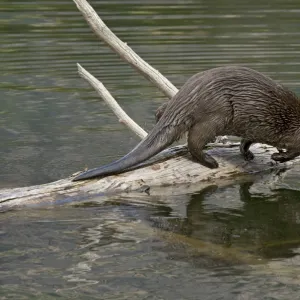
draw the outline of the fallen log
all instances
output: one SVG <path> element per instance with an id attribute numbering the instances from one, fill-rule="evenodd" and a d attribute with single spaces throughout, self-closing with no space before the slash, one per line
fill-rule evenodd
<path id="1" fill-rule="evenodd" d="M 236 147 L 227 147 L 213 148 L 207 151 L 218 161 L 220 167 L 217 169 L 208 169 L 197 163 L 192 161 L 185 146 L 179 146 L 171 148 L 155 157 L 155 163 L 149 162 L 137 169 L 121 174 L 106 177 L 101 179 L 97 179 L 75 182 L 71 181 L 72 177 L 41 185 L 18 188 L 0 190 L 0 210 L 2 211 L 23 206 L 35 206 L 56 205 L 84 200 L 86 201 L 100 196 L 103 202 L 111 194 L 134 192 L 134 191 L 145 192 L 155 195 L 159 194 L 164 195 L 166 191 L 157 187 L 177 186 L 173 189 L 168 189 L 168 193 L 183 193 L 187 185 L 193 185 L 193 190 L 200 190 L 212 185 L 219 185 L 231 183 L 235 181 L 237 176 L 255 174 L 262 172 L 287 168 L 291 166 L 293 162 L 286 163 L 285 165 L 275 165 L 270 162 L 270 154 L 274 152 L 274 148 L 258 144 L 253 146 L 252 150 L 256 157 L 254 161 L 248 163 L 243 160 Z"/>
<path id="2" fill-rule="evenodd" d="M 274 148 L 266 145 L 256 144 L 251 149 L 255 156 L 254 160 L 250 162 L 245 162 L 240 154 L 237 144 L 227 143 L 213 143 L 208 145 L 210 149 L 206 150 L 218 161 L 220 167 L 216 169 L 209 169 L 200 165 L 192 160 L 185 145 L 173 147 L 162 152 L 148 162 L 140 165 L 137 169 L 121 174 L 98 179 L 76 182 L 71 181 L 77 173 L 65 179 L 43 185 L 0 190 L 0 210 L 6 210 L 23 206 L 38 206 L 68 203 L 84 199 L 86 200 L 101 196 L 102 201 L 112 194 L 136 191 L 165 194 L 164 190 L 155 188 L 160 187 L 197 184 L 197 190 L 213 184 L 220 184 L 231 181 L 238 175 L 253 174 L 269 170 L 276 170 L 284 168 L 290 168 L 299 158 L 284 164 L 273 164 L 270 158 L 271 154 L 278 151 Z M 118 54 L 121 58 L 127 62 L 158 87 L 170 99 L 178 90 L 163 76 L 138 56 L 129 46 L 118 39 L 102 21 L 90 5 L 84 0 L 73 0 L 94 32 Z M 148 134 L 132 120 L 121 108 L 103 84 L 78 64 L 79 75 L 91 85 L 111 108 L 121 122 L 129 128 L 142 139 Z"/>

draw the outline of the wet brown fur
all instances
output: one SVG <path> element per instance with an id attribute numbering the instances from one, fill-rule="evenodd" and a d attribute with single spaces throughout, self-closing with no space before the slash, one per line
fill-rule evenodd
<path id="1" fill-rule="evenodd" d="M 195 80 L 202 81 L 193 91 L 202 96 L 200 100 L 189 107 L 190 115 L 195 121 L 189 132 L 188 143 L 189 149 L 193 151 L 193 148 L 199 150 L 208 142 L 218 135 L 234 135 L 242 138 L 240 150 L 247 161 L 255 158 L 249 150 L 250 145 L 257 142 L 271 145 L 280 149 L 285 148 L 286 152 L 281 151 L 272 155 L 272 159 L 281 162 L 287 161 L 294 158 L 300 154 L 300 102 L 296 95 L 270 78 L 254 70 L 244 67 L 231 67 L 215 68 L 195 75 L 189 80 L 191 84 Z M 158 121 L 163 115 L 165 110 L 169 109 L 172 103 L 165 103 L 156 111 L 156 120 Z M 213 165 L 217 165 L 209 158 Z M 191 87 L 185 86 L 186 90 Z"/>

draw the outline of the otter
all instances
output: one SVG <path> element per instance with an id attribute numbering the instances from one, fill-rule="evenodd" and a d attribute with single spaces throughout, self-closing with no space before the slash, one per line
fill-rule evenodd
<path id="1" fill-rule="evenodd" d="M 271 158 L 278 162 L 285 162 L 293 159 L 300 154 L 300 102 L 296 95 L 278 83 L 261 73 L 250 68 L 239 66 L 226 66 L 211 69 L 198 73 L 189 78 L 174 97 L 166 103 L 160 106 L 156 114 L 157 122 L 152 130 L 135 148 L 122 158 L 107 165 L 84 172 L 73 179 L 74 181 L 121 173 L 132 167 L 136 166 L 157 154 L 169 146 L 188 131 L 187 145 L 192 158 L 204 166 L 210 168 L 218 168 L 218 163 L 214 158 L 203 151 L 206 144 L 214 140 L 216 136 L 225 135 L 231 135 L 241 137 L 240 151 L 246 161 L 250 161 L 255 157 L 249 149 L 252 143 L 263 143 L 279 148 L 279 152 L 273 153 Z M 280 149 L 286 149 L 285 153 Z"/>

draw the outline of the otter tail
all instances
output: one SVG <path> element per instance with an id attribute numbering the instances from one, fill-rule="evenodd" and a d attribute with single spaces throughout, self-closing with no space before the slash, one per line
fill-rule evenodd
<path id="1" fill-rule="evenodd" d="M 157 154 L 172 144 L 176 140 L 179 138 L 182 132 L 179 127 L 167 126 L 165 127 L 159 126 L 159 121 L 149 135 L 142 141 L 130 152 L 126 155 L 120 159 L 107 165 L 97 168 L 86 171 L 74 178 L 73 181 L 88 179 L 96 177 L 116 174 L 124 171 L 143 162 Z"/>

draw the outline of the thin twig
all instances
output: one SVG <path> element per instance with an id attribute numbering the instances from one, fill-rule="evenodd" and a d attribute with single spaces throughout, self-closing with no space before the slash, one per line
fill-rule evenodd
<path id="1" fill-rule="evenodd" d="M 123 123 L 125 125 L 142 139 L 147 136 L 147 132 L 142 129 L 137 123 L 133 121 L 119 105 L 112 95 L 110 93 L 100 81 L 98 80 L 86 70 L 79 64 L 77 64 L 78 70 L 79 75 L 89 83 L 97 92 L 100 96 L 105 102 L 112 110 L 119 120 L 119 122 Z"/>

